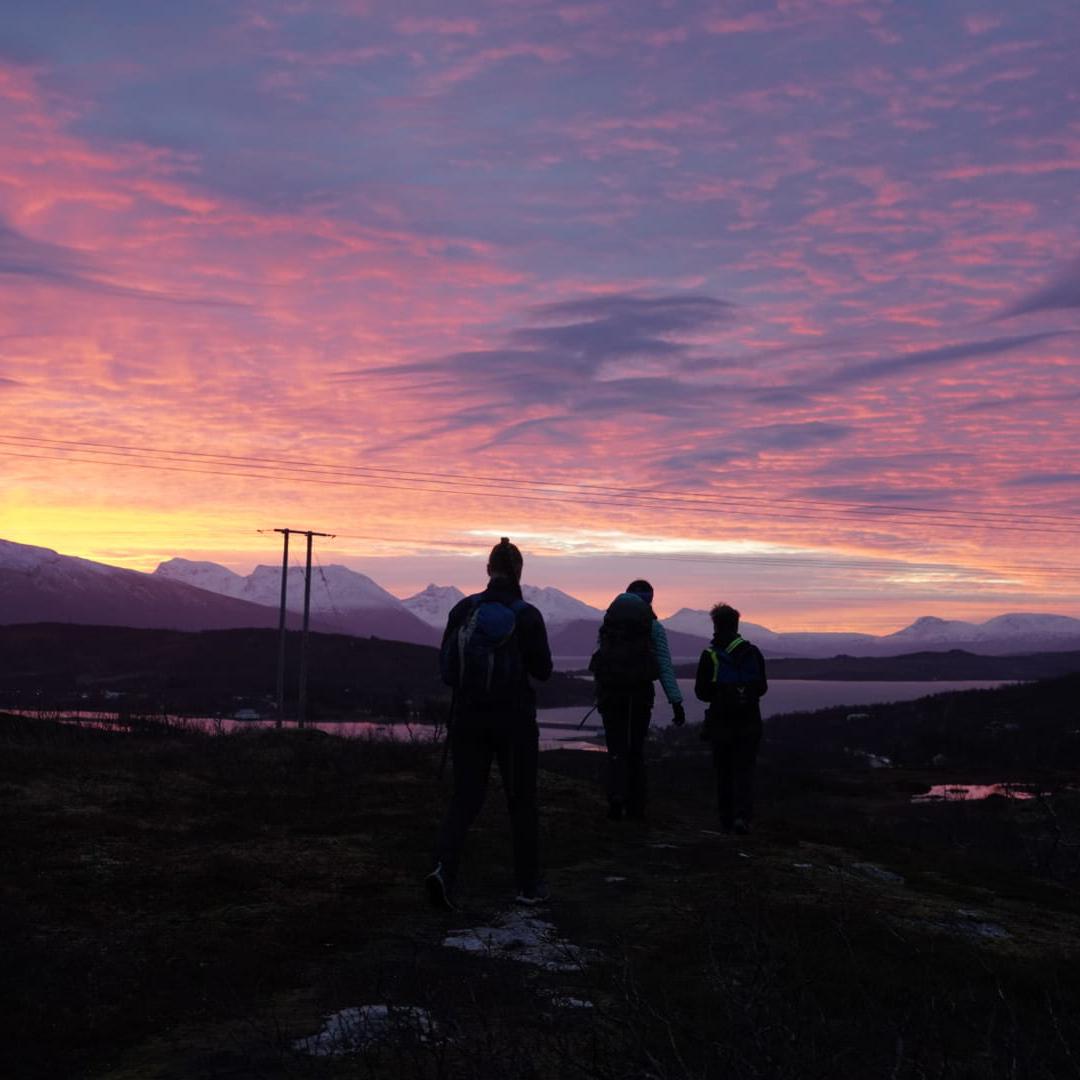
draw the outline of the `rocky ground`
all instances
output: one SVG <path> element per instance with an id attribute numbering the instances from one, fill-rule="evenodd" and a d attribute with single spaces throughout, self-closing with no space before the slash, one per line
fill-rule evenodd
<path id="1" fill-rule="evenodd" d="M 1077 799 L 1056 776 L 1027 777 L 1056 795 L 1046 799 L 941 805 L 910 802 L 934 777 L 888 770 L 803 774 L 763 765 L 760 826 L 746 839 L 719 834 L 711 813 L 709 765 L 692 733 L 674 733 L 652 748 L 653 805 L 649 825 L 607 823 L 599 783 L 602 755 L 564 752 L 543 755 L 543 841 L 554 900 L 543 909 L 521 912 L 511 906 L 507 823 L 496 786 L 472 837 L 456 915 L 446 916 L 423 907 L 419 884 L 446 790 L 430 747 L 351 742 L 315 733 L 251 733 L 229 737 L 113 735 L 0 718 L 4 962 L 7 1076 L 123 1080 L 282 1077 L 761 1077 L 1061 1077 L 1080 1073 L 1080 1040 L 1073 1021 L 1080 1003 L 1080 902 L 1074 882 Z"/>

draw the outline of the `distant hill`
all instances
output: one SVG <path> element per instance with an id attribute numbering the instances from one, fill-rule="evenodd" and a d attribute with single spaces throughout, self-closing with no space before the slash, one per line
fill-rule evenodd
<path id="1" fill-rule="evenodd" d="M 594 620 L 576 620 L 549 635 L 552 654 L 557 657 L 589 657 L 597 646 L 597 637 L 601 624 L 601 619 Z M 673 659 L 677 662 L 692 660 L 696 661 L 708 641 L 670 630 L 667 635 Z"/>
<path id="2" fill-rule="evenodd" d="M 11 707 L 47 702 L 52 707 L 93 707 L 120 694 L 136 703 L 183 713 L 232 711 L 240 705 L 268 708 L 276 686 L 277 632 L 259 629 L 196 632 L 56 624 L 0 626 L 0 703 Z M 309 643 L 309 696 L 314 710 L 330 716 L 368 710 L 381 715 L 398 715 L 406 698 L 418 709 L 426 702 L 447 702 L 450 691 L 440 682 L 436 648 L 411 643 L 314 632 Z M 556 673 L 548 683 L 537 685 L 538 700 L 545 706 L 579 705 L 593 701 L 592 683 Z M 300 634 L 292 633 L 287 642 L 287 697 L 295 697 Z"/>
<path id="3" fill-rule="evenodd" d="M 843 656 L 821 659 L 790 658 L 768 660 L 767 671 L 769 679 L 900 681 L 962 680 L 969 679 L 1031 680 L 1059 676 L 1080 671 L 1080 651 L 1039 653 L 1010 656 L 977 655 L 961 650 L 949 650 L 944 652 L 926 651 L 888 657 L 863 657 Z M 676 667 L 680 677 L 693 678 L 696 672 L 696 664 L 687 664 Z"/>
<path id="4" fill-rule="evenodd" d="M 1001 770 L 1001 778 L 1007 780 L 1023 769 L 1048 771 L 1080 768 L 1080 726 L 1076 705 L 1080 692 L 1080 673 L 987 689 L 948 692 L 903 702 L 876 705 L 854 712 L 847 706 L 770 717 L 766 724 L 766 746 L 776 757 L 802 769 L 841 764 L 859 755 L 880 756 L 897 766 L 966 769 L 990 767 Z"/>
<path id="5" fill-rule="evenodd" d="M 278 626 L 278 611 L 183 583 L 57 553 L 53 550 L 0 540 L 0 625 L 45 621 L 148 628 L 152 627 L 191 630 Z M 299 619 L 290 617 L 290 625 L 299 625 Z"/>
<path id="6" fill-rule="evenodd" d="M 1080 650 L 1080 619 L 1054 614 L 1013 613 L 994 617 L 981 624 L 924 616 L 902 630 L 887 635 L 835 632 L 776 632 L 750 622 L 742 623 L 741 632 L 762 650 L 766 657 L 795 657 L 820 658 L 840 656 L 892 656 L 928 650 L 935 651 L 958 649 L 982 655 L 997 655 L 1074 650 Z M 663 622 L 668 629 L 690 634 L 706 641 L 711 637 L 711 624 L 707 611 L 684 608 Z"/>

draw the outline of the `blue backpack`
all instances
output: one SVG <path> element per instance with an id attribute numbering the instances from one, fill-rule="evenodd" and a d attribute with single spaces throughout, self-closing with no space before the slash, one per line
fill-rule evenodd
<path id="1" fill-rule="evenodd" d="M 725 648 L 710 647 L 708 651 L 713 663 L 713 681 L 716 688 L 713 703 L 719 715 L 729 719 L 736 720 L 758 701 L 759 696 L 755 688 L 762 678 L 762 670 L 757 654 L 746 640 L 737 635 Z"/>
<path id="2" fill-rule="evenodd" d="M 526 606 L 523 600 L 515 600 L 509 605 L 479 597 L 474 600 L 469 614 L 445 644 L 441 659 L 443 680 L 457 691 L 458 700 L 465 705 L 485 707 L 511 704 L 520 692 L 525 675 L 521 652 L 516 636 L 517 617 Z"/>

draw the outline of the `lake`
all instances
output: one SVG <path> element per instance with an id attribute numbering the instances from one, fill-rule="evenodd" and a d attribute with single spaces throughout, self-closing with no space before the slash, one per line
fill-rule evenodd
<path id="1" fill-rule="evenodd" d="M 839 705 L 849 706 L 854 711 L 865 712 L 875 705 L 952 691 L 991 688 L 1005 684 L 1002 680 L 902 682 L 775 680 L 761 703 L 763 718 L 787 712 L 812 710 Z M 603 731 L 599 716 L 595 710 L 580 730 L 576 727 L 588 711 L 588 706 L 541 709 L 538 714 L 542 749 L 563 748 L 595 751 L 603 748 L 586 740 Z M 311 727 L 345 737 L 380 737 L 429 740 L 435 735 L 435 729 L 423 725 L 383 724 L 366 721 L 314 722 Z M 224 733 L 274 726 L 274 720 L 249 720 L 167 717 L 169 723 L 213 733 Z M 116 713 L 84 711 L 42 712 L 20 709 L 4 709 L 8 712 L 80 723 L 85 726 L 116 727 Z M 688 723 L 702 722 L 705 706 L 693 696 L 693 679 L 680 679 Z M 653 714 L 653 727 L 660 728 L 670 725 L 671 710 L 658 687 L 657 702 Z M 296 727 L 295 722 L 286 722 L 285 727 Z"/>
<path id="2" fill-rule="evenodd" d="M 917 699 L 928 695 L 955 691 L 993 688 L 1005 684 L 1005 680 L 898 681 L 894 682 L 869 681 L 777 680 L 770 683 L 768 694 L 760 701 L 763 718 L 794 711 L 806 711 L 841 705 L 850 706 L 853 711 L 865 712 L 872 705 Z M 576 725 L 587 712 L 587 707 L 540 709 L 539 719 L 546 738 L 557 739 L 559 728 L 552 728 L 545 725 Z M 679 679 L 679 684 L 684 696 L 684 704 L 688 723 L 702 722 L 705 705 L 694 697 L 693 679 Z M 653 726 L 666 727 L 671 721 L 671 711 L 658 685 L 657 700 L 653 713 Z M 582 735 L 602 730 L 598 715 L 595 711 L 582 729 Z M 562 731 L 569 738 L 574 732 Z"/>

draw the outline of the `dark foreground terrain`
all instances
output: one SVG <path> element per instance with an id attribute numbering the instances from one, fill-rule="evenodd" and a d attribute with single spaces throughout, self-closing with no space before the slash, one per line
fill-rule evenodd
<path id="1" fill-rule="evenodd" d="M 431 746 L 346 741 L 312 732 L 253 732 L 232 736 L 113 734 L 0 717 L 2 965 L 5 1076 L 123 1080 L 291 1077 L 616 1078 L 1055 1078 L 1080 1075 L 1080 900 L 1077 885 L 1080 797 L 1056 774 L 942 776 L 909 770 L 763 768 L 761 821 L 751 838 L 719 835 L 711 814 L 709 765 L 693 732 L 676 733 L 652 749 L 653 811 L 649 826 L 607 823 L 598 782 L 603 756 L 559 751 L 542 758 L 543 830 L 553 901 L 539 916 L 551 925 L 500 924 L 549 937 L 548 968 L 530 963 L 526 945 L 468 952 L 443 945 L 448 934 L 499 925 L 510 908 L 506 818 L 496 788 L 472 838 L 458 915 L 444 916 L 422 907 L 419 884 L 445 791 Z M 912 805 L 910 794 L 944 780 L 1033 780 L 1046 798 Z M 345 1041 L 303 1044 L 340 1010 L 389 1005 L 389 1013 L 370 1013 L 349 1053 L 309 1053 L 346 1048 Z"/>
<path id="2" fill-rule="evenodd" d="M 270 629 L 237 629 L 195 632 L 51 623 L 0 626 L 0 708 L 107 708 L 147 714 L 229 715 L 243 706 L 273 716 L 277 676 L 278 633 Z M 309 718 L 326 720 L 419 715 L 442 720 L 448 707 L 449 691 L 441 682 L 435 647 L 373 637 L 362 638 L 343 634 L 311 633 L 309 643 Z M 541 707 L 592 703 L 592 685 L 556 672 L 537 692 Z M 288 715 L 295 715 L 301 634 L 288 633 L 286 648 L 286 702 Z"/>

